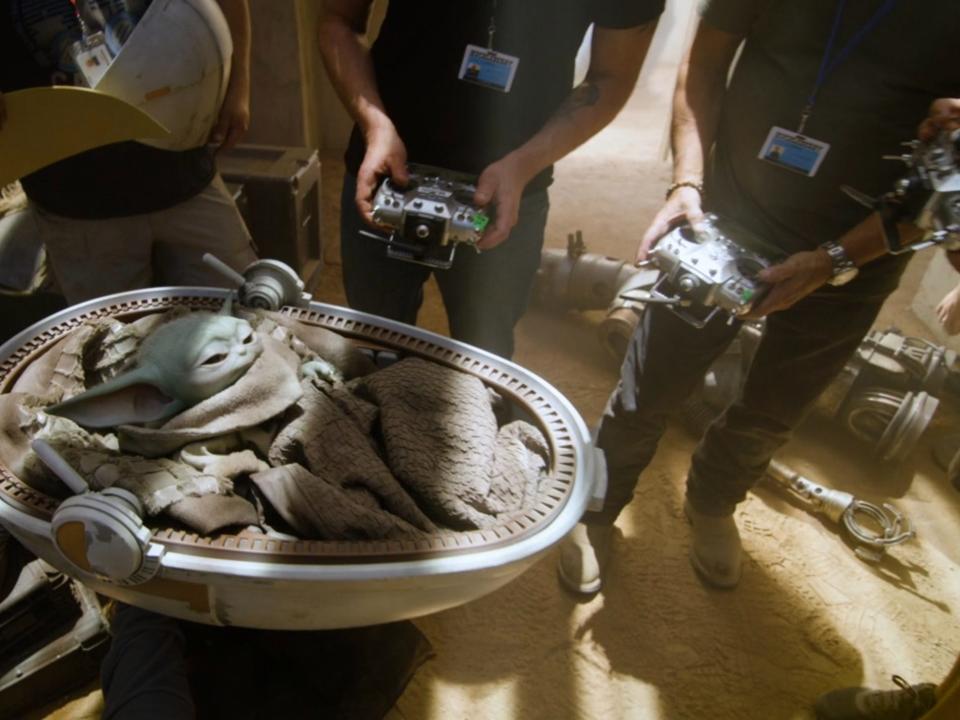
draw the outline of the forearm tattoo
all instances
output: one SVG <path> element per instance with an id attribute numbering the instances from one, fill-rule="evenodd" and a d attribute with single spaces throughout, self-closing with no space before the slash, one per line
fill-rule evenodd
<path id="1" fill-rule="evenodd" d="M 589 81 L 585 81 L 571 91 L 558 110 L 558 114 L 570 114 L 579 109 L 596 105 L 599 100 L 600 94 L 600 88 L 595 84 Z"/>

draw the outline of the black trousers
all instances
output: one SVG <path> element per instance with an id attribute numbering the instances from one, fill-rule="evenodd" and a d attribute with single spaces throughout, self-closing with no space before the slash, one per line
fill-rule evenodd
<path id="1" fill-rule="evenodd" d="M 549 204 L 547 190 L 533 192 L 523 198 L 518 222 L 507 239 L 496 247 L 478 254 L 470 247 L 458 247 L 452 268 L 437 270 L 418 264 L 387 257 L 385 243 L 360 235 L 359 230 L 368 229 L 355 206 L 356 178 L 348 173 L 345 177 L 341 199 L 341 247 L 343 279 L 348 303 L 352 308 L 414 325 L 423 299 L 423 286 L 431 273 L 435 274 L 447 313 L 452 337 L 507 358 L 511 357 L 514 349 L 513 329 L 527 307 L 534 277 L 539 267 Z"/>
<path id="2" fill-rule="evenodd" d="M 687 481 L 687 499 L 700 513 L 717 516 L 729 515 L 764 473 L 773 454 L 789 439 L 791 433 L 842 368 L 873 324 L 887 294 L 864 295 L 841 288 L 830 288 L 814 293 L 787 310 L 770 315 L 739 398 L 709 427 L 694 453 Z M 631 341 L 618 384 L 607 405 L 598 432 L 598 445 L 605 453 L 608 466 L 608 492 L 602 511 L 585 514 L 586 523 L 611 524 L 631 499 L 639 475 L 653 458 L 668 417 L 697 387 L 712 362 L 720 356 L 738 332 L 739 324 L 718 315 L 702 329 L 694 328 L 663 307 L 652 305 L 645 311 L 643 321 Z"/>
<path id="3" fill-rule="evenodd" d="M 428 641 L 410 620 L 364 627 L 317 631 L 283 631 L 211 626 L 178 620 L 119 603 L 111 626 L 112 644 L 100 670 L 105 701 L 104 720 L 189 720 L 195 717 L 219 719 L 276 718 L 328 718 L 332 720 L 381 720 L 389 711 L 419 667 L 433 653 Z"/>
<path id="4" fill-rule="evenodd" d="M 123 604 L 118 603 L 111 625 L 112 640 L 110 649 L 101 665 L 101 682 L 105 703 L 103 720 L 189 720 L 196 716 L 189 683 L 185 655 L 185 638 L 179 622 L 175 619 Z"/>

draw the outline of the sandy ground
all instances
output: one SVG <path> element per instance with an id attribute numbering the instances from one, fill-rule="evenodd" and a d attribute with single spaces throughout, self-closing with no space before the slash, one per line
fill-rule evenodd
<path id="1" fill-rule="evenodd" d="M 769 487 L 760 487 L 737 512 L 747 556 L 741 586 L 728 593 L 707 589 L 697 580 L 688 563 L 689 530 L 681 511 L 686 470 L 694 439 L 672 427 L 619 522 L 608 583 L 603 593 L 584 603 L 562 592 L 555 578 L 555 551 L 512 584 L 471 604 L 416 621 L 438 653 L 417 674 L 389 717 L 434 720 L 472 719 L 643 718 L 668 720 L 809 718 L 811 702 L 823 691 L 853 683 L 891 687 L 889 676 L 895 672 L 913 681 L 937 681 L 948 671 L 960 647 L 958 497 L 930 458 L 929 445 L 949 430 L 950 420 L 937 421 L 909 463 L 896 469 L 879 463 L 824 416 L 814 415 L 780 456 L 811 478 L 875 502 L 893 501 L 916 523 L 918 539 L 894 549 L 879 566 L 859 561 L 831 521 L 812 516 Z M 589 251 L 631 257 L 639 232 L 657 206 L 669 174 L 660 153 L 669 83 L 654 72 L 613 126 L 558 166 L 547 243 L 562 248 L 568 232 L 582 228 Z M 531 314 L 520 323 L 516 359 L 564 391 L 590 424 L 596 420 L 617 375 L 596 339 L 596 317 Z M 326 263 L 318 300 L 341 302 L 335 211 L 341 166 L 335 156 L 324 158 Z M 879 327 L 897 324 L 910 334 L 920 327 L 905 309 L 926 259 L 920 256 L 885 311 Z M 100 700 L 96 691 L 58 712 L 57 718 L 94 717 Z M 420 324 L 443 332 L 444 320 L 435 291 L 431 291 Z"/>

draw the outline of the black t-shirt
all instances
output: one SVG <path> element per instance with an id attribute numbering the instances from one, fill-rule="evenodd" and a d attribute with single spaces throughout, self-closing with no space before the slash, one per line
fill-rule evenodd
<path id="1" fill-rule="evenodd" d="M 912 139 L 934 98 L 960 96 L 960 65 L 957 61 L 957 43 L 960 36 L 960 2 L 953 0 L 900 1 L 871 27 L 867 24 L 883 3 L 872 0 L 850 0 L 840 13 L 832 59 L 865 27 L 870 28 L 824 79 L 805 130 L 808 136 L 831 145 L 814 177 L 789 171 L 757 158 L 772 126 L 794 130 L 815 83 L 839 7 L 837 0 L 707 0 L 702 3 L 703 21 L 714 28 L 747 38 L 723 102 L 711 172 L 707 178 L 707 196 L 711 209 L 732 217 L 790 253 L 814 248 L 825 240 L 835 240 L 871 213 L 840 191 L 845 184 L 874 197 L 887 192 L 905 171 L 904 164 L 883 159 L 903 152 L 902 142 Z M 878 294 L 892 290 L 910 254 L 883 257 L 863 267 L 859 278 L 842 290 Z"/>
<path id="2" fill-rule="evenodd" d="M 209 184 L 216 172 L 212 153 L 205 147 L 182 151 L 165 151 L 135 142 L 122 142 L 95 148 L 53 164 L 22 178 L 21 183 L 29 199 L 48 211 L 67 217 L 88 219 L 126 216 L 165 209 L 193 197 Z M 0 0 L 0 91 L 5 92 L 32 87 L 72 83 L 73 69 L 69 51 L 70 43 L 80 37 L 80 28 L 69 0 Z M 139 0 L 143 7 L 150 3 Z"/>
<path id="3" fill-rule="evenodd" d="M 630 28 L 655 19 L 663 9 L 664 0 L 444 0 L 391 0 L 372 54 L 378 88 L 387 112 L 407 147 L 408 160 L 474 174 L 530 139 L 545 123 L 572 90 L 576 53 L 590 23 L 609 28 Z M 458 79 L 467 44 L 486 47 L 492 13 L 496 28 L 493 49 L 520 59 L 509 94 Z M 347 169 L 356 174 L 363 157 L 365 143 L 355 127 L 346 155 Z M 529 183 L 527 190 L 546 187 L 553 177 L 550 167 Z"/>

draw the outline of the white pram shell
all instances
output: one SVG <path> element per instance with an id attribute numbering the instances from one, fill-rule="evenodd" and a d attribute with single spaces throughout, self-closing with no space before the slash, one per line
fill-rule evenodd
<path id="1" fill-rule="evenodd" d="M 361 346 L 421 357 L 471 373 L 522 409 L 549 439 L 552 457 L 549 485 L 535 508 L 519 520 L 490 529 L 462 532 L 446 531 L 420 540 L 346 541 L 292 541 L 231 536 L 206 537 L 180 531 L 155 528 L 149 546 L 159 566 L 155 576 L 138 584 L 119 584 L 79 570 L 62 555 L 52 537 L 51 519 L 60 501 L 33 490 L 0 464 L 0 521 L 32 552 L 100 593 L 134 605 L 187 620 L 213 624 L 276 629 L 326 629 L 385 623 L 432 613 L 466 603 L 495 590 L 519 576 L 572 529 L 593 498 L 602 496 L 606 483 L 604 463 L 577 411 L 556 389 L 522 367 L 468 345 L 412 327 L 341 307 L 311 303 L 308 309 L 286 308 L 284 313 L 337 332 Z M 118 294 L 77 305 L 34 325 L 0 347 L 0 392 L 9 392 L 18 375 L 50 346 L 86 319 L 109 317 L 130 319 L 178 306 L 201 310 L 219 307 L 228 291 L 179 287 L 151 289 Z"/>

